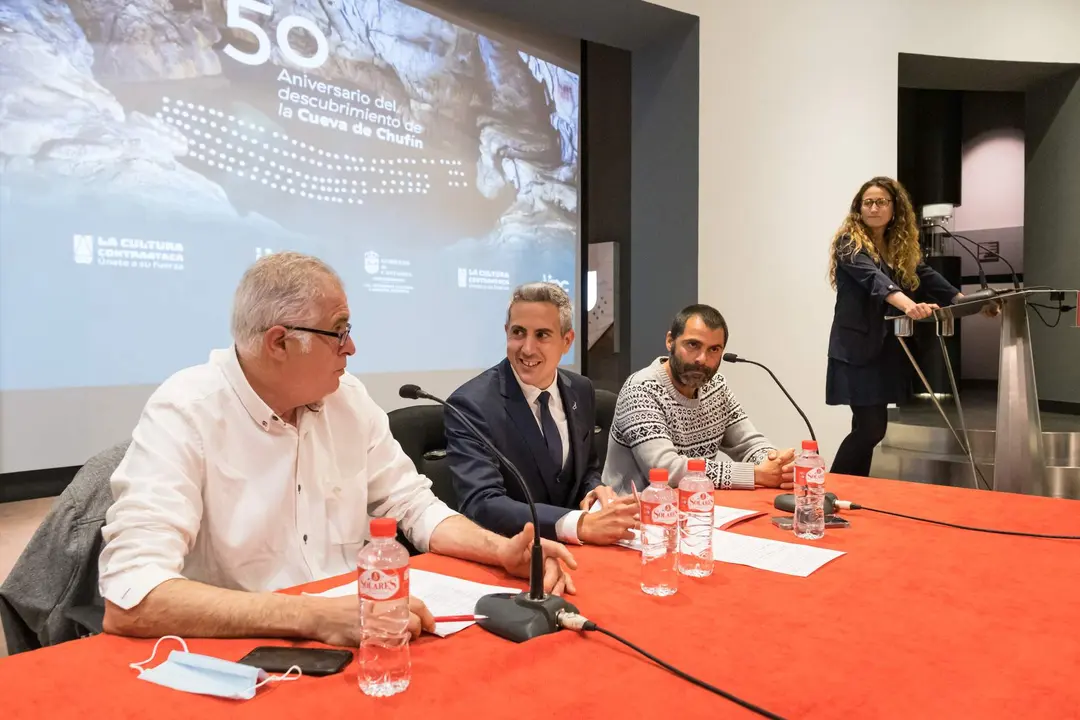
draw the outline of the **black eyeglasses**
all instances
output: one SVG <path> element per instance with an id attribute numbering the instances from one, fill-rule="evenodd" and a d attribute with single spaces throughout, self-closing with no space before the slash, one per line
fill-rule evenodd
<path id="1" fill-rule="evenodd" d="M 344 347 L 348 340 L 351 330 L 351 323 L 346 323 L 344 329 L 339 332 L 296 326 L 282 326 L 289 330 L 307 332 L 324 336 L 337 338 L 339 347 Z"/>

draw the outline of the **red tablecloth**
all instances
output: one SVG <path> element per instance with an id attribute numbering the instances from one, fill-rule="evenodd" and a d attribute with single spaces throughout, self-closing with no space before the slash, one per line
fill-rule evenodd
<path id="1" fill-rule="evenodd" d="M 713 578 L 682 581 L 677 595 L 662 599 L 645 596 L 638 587 L 639 556 L 622 548 L 578 548 L 577 605 L 590 618 L 695 675 L 786 717 L 1010 718 L 1080 718 L 1080 541 L 1040 540 L 966 532 L 863 512 L 852 512 L 850 530 L 830 530 L 820 545 L 847 552 L 805 579 L 718 563 Z M 375 701 L 357 690 L 355 664 L 344 674 L 268 686 L 251 701 L 231 701 L 184 694 L 139 680 L 127 664 L 148 657 L 153 641 L 101 636 L 0 660 L 0 713 L 5 719 L 51 717 L 164 718 L 292 717 L 538 718 L 751 717 L 747 711 L 676 678 L 607 638 L 563 632 L 517 646 L 472 627 L 449 638 L 425 637 L 413 645 L 413 685 L 401 696 Z M 1080 502 L 914 484 L 830 476 L 828 486 L 842 497 L 876 507 L 980 526 L 1080 535 Z M 414 566 L 482 582 L 525 586 L 496 570 L 429 554 L 414 559 Z M 190 651 L 237 660 L 256 645 L 280 641 L 190 639 Z M 772 492 L 718 493 L 722 505 L 771 510 Z M 796 542 L 762 517 L 734 527 L 735 532 Z M 329 589 L 341 579 L 306 585 L 307 590 Z"/>

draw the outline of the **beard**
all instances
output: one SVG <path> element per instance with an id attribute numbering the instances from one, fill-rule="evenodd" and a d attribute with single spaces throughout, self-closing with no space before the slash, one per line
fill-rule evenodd
<path id="1" fill-rule="evenodd" d="M 718 368 L 711 368 L 702 364 L 684 362 L 673 351 L 669 351 L 669 361 L 672 375 L 680 385 L 696 390 L 709 382 L 717 372 Z"/>

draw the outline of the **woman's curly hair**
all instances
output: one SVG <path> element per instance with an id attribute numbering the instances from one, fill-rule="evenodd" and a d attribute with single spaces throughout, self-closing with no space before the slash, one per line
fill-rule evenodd
<path id="1" fill-rule="evenodd" d="M 909 194 L 898 181 L 881 175 L 864 183 L 851 202 L 848 214 L 832 240 L 830 251 L 829 279 L 832 287 L 836 289 L 836 270 L 838 258 L 849 259 L 859 252 L 865 252 L 877 262 L 881 260 L 870 231 L 863 221 L 861 214 L 863 197 L 868 188 L 877 187 L 887 192 L 892 200 L 893 216 L 885 230 L 886 248 L 885 262 L 895 270 L 901 284 L 908 290 L 916 290 L 920 283 L 915 269 L 923 258 L 919 240 L 919 230 L 915 212 Z"/>

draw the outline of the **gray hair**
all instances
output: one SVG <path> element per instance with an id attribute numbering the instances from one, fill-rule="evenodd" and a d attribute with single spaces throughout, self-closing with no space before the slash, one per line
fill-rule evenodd
<path id="1" fill-rule="evenodd" d="M 281 252 L 260 257 L 244 274 L 235 292 L 231 321 L 231 331 L 235 344 L 242 354 L 259 355 L 262 333 L 277 325 L 310 325 L 318 320 L 319 302 L 329 289 L 343 287 L 340 278 L 329 265 L 315 257 L 294 252 Z M 305 353 L 310 347 L 310 334 L 298 333 L 294 336 L 299 339 Z"/>
<path id="2" fill-rule="evenodd" d="M 558 284 L 547 282 L 533 282 L 518 286 L 513 292 L 507 310 L 507 326 L 510 321 L 510 311 L 515 303 L 524 302 L 536 302 L 553 304 L 558 310 L 560 322 L 560 334 L 564 336 L 573 329 L 573 305 L 567 293 Z"/>

